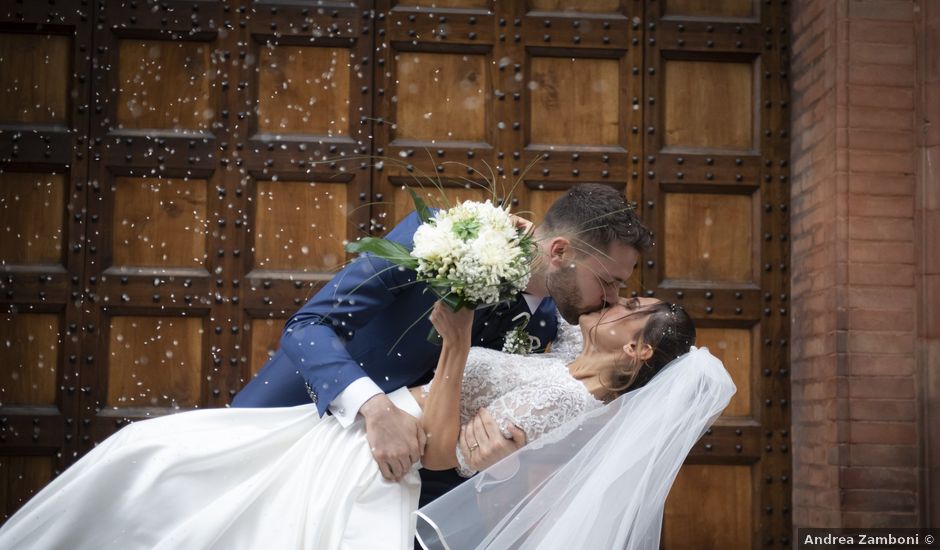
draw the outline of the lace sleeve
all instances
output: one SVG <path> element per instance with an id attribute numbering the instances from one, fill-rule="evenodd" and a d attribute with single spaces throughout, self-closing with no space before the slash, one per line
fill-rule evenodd
<path id="1" fill-rule="evenodd" d="M 588 410 L 601 406 L 601 402 L 595 400 L 577 381 L 572 384 L 542 384 L 519 387 L 499 397 L 488 408 L 504 437 L 510 438 L 509 425 L 512 424 L 520 428 L 526 435 L 526 444 L 530 445 L 541 437 Z M 457 450 L 458 472 L 462 477 L 469 477 L 477 473 L 469 468 L 458 446 Z"/>

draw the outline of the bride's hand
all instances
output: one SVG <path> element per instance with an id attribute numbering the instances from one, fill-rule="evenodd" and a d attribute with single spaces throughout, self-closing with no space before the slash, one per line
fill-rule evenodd
<path id="1" fill-rule="evenodd" d="M 435 304 L 430 316 L 430 320 L 441 336 L 445 343 L 454 344 L 460 344 L 470 346 L 472 327 L 474 312 L 472 309 L 462 308 L 455 313 L 449 306 L 438 300 Z"/>

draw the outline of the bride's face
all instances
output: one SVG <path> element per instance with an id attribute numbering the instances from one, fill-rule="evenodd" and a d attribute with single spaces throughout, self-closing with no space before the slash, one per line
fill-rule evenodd
<path id="1" fill-rule="evenodd" d="M 617 303 L 607 308 L 580 316 L 579 323 L 584 338 L 585 346 L 591 345 L 597 352 L 612 352 L 621 350 L 624 346 L 633 341 L 646 324 L 649 316 L 643 311 L 661 301 L 653 298 L 620 298 Z"/>

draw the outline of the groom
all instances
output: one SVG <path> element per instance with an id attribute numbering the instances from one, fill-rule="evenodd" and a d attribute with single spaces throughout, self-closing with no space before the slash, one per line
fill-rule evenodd
<path id="1" fill-rule="evenodd" d="M 399 481 L 420 457 L 427 437 L 419 420 L 394 406 L 386 393 L 405 385 L 413 386 L 427 379 L 437 363 L 440 348 L 426 341 L 431 325 L 427 316 L 436 298 L 423 283 L 415 283 L 415 274 L 372 256 L 361 256 L 341 270 L 315 296 L 287 321 L 279 350 L 232 402 L 235 407 L 281 407 L 315 402 L 321 415 L 329 411 L 345 427 L 362 416 L 372 453 L 384 477 Z M 473 325 L 472 344 L 500 350 L 506 334 L 528 317 L 527 331 L 534 339 L 538 351 L 543 351 L 557 334 L 556 310 L 569 323 L 616 300 L 623 283 L 629 278 L 641 252 L 651 247 L 651 236 L 618 190 L 599 184 L 586 184 L 573 187 L 550 207 L 542 224 L 535 229 L 536 255 L 527 289 L 511 304 L 477 310 Z M 422 472 L 422 506 L 462 481 L 454 472 Z M 413 212 L 386 236 L 411 250 L 419 219 Z M 521 433 L 522 441 L 461 442 L 466 447 L 495 457 L 525 442 Z"/>

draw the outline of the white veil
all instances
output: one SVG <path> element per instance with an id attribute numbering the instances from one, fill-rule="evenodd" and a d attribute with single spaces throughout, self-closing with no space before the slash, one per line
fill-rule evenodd
<path id="1" fill-rule="evenodd" d="M 423 547 L 430 550 L 611 548 L 616 549 L 658 549 L 664 503 L 678 471 L 694 444 L 728 404 L 736 389 L 722 363 L 705 348 L 696 348 L 670 363 L 644 387 L 624 395 L 605 406 L 568 423 L 469 480 L 417 512 L 417 535 Z"/>

